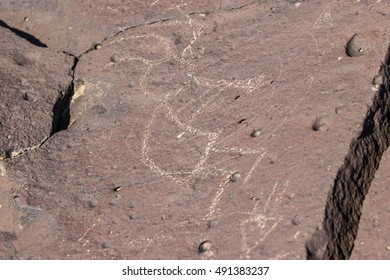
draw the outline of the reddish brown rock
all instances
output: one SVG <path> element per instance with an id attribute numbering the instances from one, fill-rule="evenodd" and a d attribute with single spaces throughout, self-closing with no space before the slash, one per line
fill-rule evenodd
<path id="1" fill-rule="evenodd" d="M 35 5 L 20 7 L 19 13 L 31 20 L 30 32 L 51 48 L 82 55 L 75 67 L 74 91 L 69 108 L 69 128 L 54 134 L 44 146 L 7 161 L 2 179 L 8 182 L 7 196 L 18 195 L 19 206 L 12 210 L 22 228 L 1 236 L 1 248 L 10 248 L 1 258 L 123 259 L 302 259 L 306 257 L 305 244 L 321 222 L 327 196 L 352 140 L 360 131 L 364 116 L 374 94 L 371 83 L 386 55 L 389 31 L 385 15 L 389 7 L 378 2 L 372 10 L 367 3 L 306 1 L 189 1 L 179 5 L 174 1 L 137 2 L 129 13 L 127 5 L 108 6 L 101 1 L 71 3 L 66 8 L 56 3 L 39 10 L 40 0 Z M 375 51 L 359 57 L 348 57 L 344 45 L 354 33 L 375 30 L 373 40 Z M 388 237 L 383 233 L 372 248 L 381 248 L 380 254 L 358 246 L 352 258 L 389 258 Z M 371 214 L 362 218 L 362 229 L 355 244 L 363 244 L 373 231 Z M 374 213 L 374 206 L 385 208 L 383 196 L 372 193 L 363 212 Z M 333 116 L 325 129 L 313 132 L 312 125 L 317 116 Z M 387 211 L 381 209 L 375 218 L 376 231 L 384 226 Z M 63 25 L 47 25 L 46 29 L 39 28 L 60 13 L 65 20 Z M 16 9 L 9 2 L 2 11 L 8 20 L 15 15 Z M 212 239 L 213 248 L 199 255 L 199 244 Z M 34 56 L 16 57 L 16 64 L 32 65 Z M 40 97 L 21 95 L 23 102 L 38 103 Z M 14 20 L 12 26 L 27 31 L 26 22 Z M 34 232 L 42 238 L 35 243 L 28 239 Z M 237 172 L 242 176 L 233 182 L 230 177 Z M 299 223 L 290 221 L 295 215 L 302 218 Z M 100 47 L 81 54 L 99 42 Z M 262 132 L 252 138 L 254 130 Z"/>

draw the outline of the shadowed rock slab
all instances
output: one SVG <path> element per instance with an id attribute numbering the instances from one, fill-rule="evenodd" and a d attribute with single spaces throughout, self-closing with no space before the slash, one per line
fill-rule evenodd
<path id="1" fill-rule="evenodd" d="M 71 81 L 69 71 L 73 62 L 68 56 L 62 53 L 45 48 L 35 46 L 6 29 L 0 27 L 0 42 L 1 46 L 0 55 L 0 81 L 1 85 L 0 92 L 0 127 L 1 131 L 0 138 L 0 156 L 3 158 L 15 156 L 27 150 L 40 145 L 51 134 L 54 114 L 53 109 L 59 97 L 65 93 Z"/>

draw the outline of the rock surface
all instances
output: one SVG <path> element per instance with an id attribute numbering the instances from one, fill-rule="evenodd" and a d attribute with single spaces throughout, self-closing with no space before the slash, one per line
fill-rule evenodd
<path id="1" fill-rule="evenodd" d="M 390 30 L 387 23 L 390 8 L 387 3 L 375 1 L 205 1 L 124 1 L 62 1 L 29 0 L 17 5 L 15 1 L 1 1 L 0 16 L 16 32 L 0 26 L 2 48 L 0 78 L 3 85 L 0 118 L 2 159 L 0 163 L 0 258 L 21 259 L 306 259 L 305 243 L 322 223 L 326 199 L 352 140 L 360 133 L 366 112 L 377 89 L 370 83 L 378 73 L 386 55 Z M 365 202 L 358 237 L 351 257 L 355 259 L 389 259 L 389 193 L 386 171 L 390 159 L 386 152 Z M 346 43 L 356 33 L 369 35 L 370 53 L 350 58 L 346 53 Z M 39 47 L 17 36 L 22 32 L 30 34 L 49 48 Z M 213 244 L 199 254 L 199 245 L 206 241 Z M 15 147 L 25 149 L 17 156 L 10 156 Z M 313 123 L 321 117 L 321 129 L 313 129 Z M 57 124 L 67 114 L 66 126 Z"/>
<path id="2" fill-rule="evenodd" d="M 0 69 L 0 82 L 2 86 L 0 93 L 1 100 L 0 121 L 1 134 L 0 137 L 0 156 L 4 158 L 19 155 L 25 151 L 39 146 L 50 135 L 54 125 L 53 120 L 55 118 L 53 109 L 61 94 L 65 94 L 73 78 L 68 74 L 72 61 L 68 56 L 62 53 L 39 47 L 33 45 L 4 28 L 0 28 L 0 43 L 2 47 L 0 53 L 1 64 Z"/>

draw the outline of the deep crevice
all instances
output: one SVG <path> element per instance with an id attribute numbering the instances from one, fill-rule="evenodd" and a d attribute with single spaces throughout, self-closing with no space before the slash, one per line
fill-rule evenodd
<path id="1" fill-rule="evenodd" d="M 16 35 L 26 40 L 30 43 L 36 46 L 40 47 L 47 48 L 48 46 L 32 35 L 30 34 L 15 28 L 11 27 L 6 23 L 2 20 L 0 20 L 0 26 L 9 30 L 12 32 Z"/>
<path id="2" fill-rule="evenodd" d="M 365 197 L 369 190 L 383 154 L 388 147 L 390 142 L 390 101 L 389 97 L 390 87 L 390 45 L 385 61 L 382 65 L 380 71 L 383 77 L 383 83 L 374 97 L 373 102 L 366 115 L 360 135 L 351 142 L 349 152 L 345 158 L 343 166 L 339 170 L 334 182 L 333 187 L 329 193 L 326 203 L 322 229 L 318 229 L 310 240 L 306 243 L 307 259 L 349 259 L 353 250 L 354 244 L 358 231 L 361 214 Z"/>
<path id="3" fill-rule="evenodd" d="M 51 130 L 50 137 L 56 133 L 60 131 L 65 130 L 69 127 L 71 115 L 70 117 L 70 105 L 74 92 L 74 72 L 80 58 L 71 54 L 64 52 L 66 54 L 73 57 L 74 61 L 72 68 L 70 70 L 72 79 L 69 85 L 65 91 L 60 92 L 59 96 L 56 102 L 53 107 L 53 115 L 52 126 Z"/>

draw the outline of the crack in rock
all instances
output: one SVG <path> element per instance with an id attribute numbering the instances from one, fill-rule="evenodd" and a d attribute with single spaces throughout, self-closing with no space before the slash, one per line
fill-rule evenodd
<path id="1" fill-rule="evenodd" d="M 51 136 L 47 136 L 49 137 L 44 138 L 39 144 L 29 147 L 22 148 L 17 150 L 7 151 L 6 158 L 15 158 L 20 156 L 30 151 L 38 149 L 44 145 Z"/>
<path id="2" fill-rule="evenodd" d="M 170 17 L 162 19 L 148 22 L 143 24 L 133 25 L 123 28 L 114 34 L 103 39 L 101 43 L 93 44 L 95 45 L 78 56 L 64 51 L 63 53 L 73 58 L 73 64 L 69 72 L 72 79 L 65 91 L 61 91 L 53 107 L 52 129 L 49 136 L 45 137 L 39 144 L 30 147 L 26 147 L 16 150 L 11 150 L 6 152 L 5 157 L 0 157 L 0 160 L 4 160 L 18 157 L 26 153 L 40 148 L 55 134 L 60 131 L 68 129 L 71 117 L 70 114 L 70 107 L 75 88 L 74 74 L 78 63 L 82 56 L 92 51 L 94 51 L 97 44 L 102 44 L 106 41 L 117 36 L 124 31 L 146 25 L 152 25 L 168 21 L 177 19 L 177 17 Z M 32 35 L 11 27 L 4 22 L 0 20 L 0 26 L 8 29 L 18 36 L 23 38 L 34 45 L 47 48 L 47 45 L 41 42 Z"/>
<path id="3" fill-rule="evenodd" d="M 79 59 L 84 55 L 92 51 L 96 50 L 97 46 L 102 44 L 106 41 L 111 39 L 128 30 L 133 29 L 144 26 L 157 24 L 162 23 L 169 21 L 178 19 L 178 17 L 176 16 L 171 16 L 173 17 L 169 17 L 157 20 L 150 21 L 139 24 L 122 27 L 120 27 L 120 30 L 115 33 L 104 38 L 100 41 L 93 44 L 93 46 L 86 50 L 81 54 L 78 57 Z"/>
<path id="4" fill-rule="evenodd" d="M 322 228 L 317 230 L 312 237 L 306 244 L 307 259 L 349 259 L 353 249 L 358 230 L 364 199 L 370 188 L 371 183 L 379 166 L 383 154 L 388 147 L 390 142 L 390 46 L 385 61 L 382 65 L 380 72 L 384 78 L 383 83 L 374 97 L 372 106 L 369 109 L 364 121 L 362 131 L 358 137 L 351 142 L 349 152 L 345 158 L 343 166 L 339 170 L 334 182 L 333 187 L 328 195 L 325 208 L 325 213 Z"/>
<path id="5" fill-rule="evenodd" d="M 65 130 L 69 127 L 70 119 L 70 106 L 72 98 L 74 94 L 74 73 L 80 58 L 70 54 L 66 53 L 68 55 L 73 57 L 74 61 L 72 66 L 70 70 L 72 79 L 65 93 L 61 94 L 61 92 L 53 108 L 53 116 L 52 127 L 50 137 L 51 137 L 56 133 L 60 131 Z"/>
<path id="6" fill-rule="evenodd" d="M 128 30 L 150 25 L 152 25 L 178 20 L 180 17 L 187 16 L 187 17 L 195 15 L 208 15 L 222 11 L 232 11 L 239 10 L 254 4 L 264 2 L 264 0 L 256 0 L 251 2 L 239 5 L 235 7 L 227 8 L 221 8 L 222 4 L 222 0 L 219 9 L 215 11 L 208 11 L 210 10 L 202 11 L 195 11 L 187 13 L 177 16 L 170 16 L 160 19 L 148 21 L 138 24 L 133 24 L 126 26 L 119 27 L 119 31 L 115 32 L 115 33 L 108 36 L 99 41 L 95 41 L 91 47 L 83 52 L 78 56 L 79 60 L 83 55 L 95 50 L 97 45 L 101 45 L 108 40 L 109 40 Z"/>
<path id="7" fill-rule="evenodd" d="M 35 145 L 20 147 L 12 148 L 5 148 L 1 151 L 0 156 L 0 161 L 4 161 L 11 158 L 15 158 L 20 156 L 26 153 L 40 148 L 57 132 L 67 128 L 68 123 L 67 120 L 69 121 L 68 113 L 68 109 L 72 94 L 73 94 L 73 80 L 74 78 L 73 73 L 78 61 L 78 58 L 64 52 L 62 52 L 66 55 L 73 57 L 73 63 L 71 69 L 69 69 L 69 76 L 72 78 L 65 90 L 59 88 L 59 96 L 52 109 L 53 114 L 51 128 L 49 135 L 48 134 L 45 138 L 44 134 L 42 140 L 37 140 L 38 143 Z M 41 42 L 32 35 L 11 27 L 6 23 L 0 19 L 0 28 L 4 28 L 9 30 L 17 36 L 26 40 L 31 44 L 38 47 L 47 48 L 47 45 Z M 33 99 L 28 101 L 34 101 Z"/>

